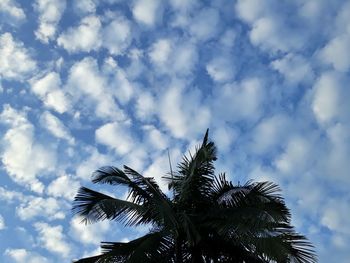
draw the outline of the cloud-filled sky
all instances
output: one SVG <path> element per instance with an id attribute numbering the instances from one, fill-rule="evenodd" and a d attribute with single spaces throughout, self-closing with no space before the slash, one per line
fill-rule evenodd
<path id="1" fill-rule="evenodd" d="M 130 240 L 142 234 L 147 228 L 134 229 L 107 222 L 84 226 L 70 212 L 72 199 L 80 185 L 91 186 L 90 177 L 94 170 L 105 165 L 129 165 L 146 175 L 155 177 L 165 192 L 167 188 L 161 178 L 169 171 L 167 147 L 174 164 L 199 142 L 207 127 L 218 148 L 217 172 L 226 172 L 234 183 L 250 180 L 270 180 L 279 184 L 293 215 L 293 224 L 314 243 L 321 263 L 349 263 L 350 223 L 350 53 L 350 1 L 342 0 L 190 0 L 73 0 L 0 0 L 0 11 L 0 261 L 6 263 L 43 263 L 68 262 L 75 258 L 97 254 L 100 241 Z M 125 190 L 106 186 L 100 189 L 120 197 L 125 196 Z"/>

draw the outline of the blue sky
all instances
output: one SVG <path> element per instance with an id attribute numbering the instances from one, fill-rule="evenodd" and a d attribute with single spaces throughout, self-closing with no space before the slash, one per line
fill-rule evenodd
<path id="1" fill-rule="evenodd" d="M 91 186 L 90 177 L 94 170 L 104 165 L 129 165 L 146 175 L 155 177 L 163 189 L 167 189 L 161 178 L 168 170 L 167 147 L 174 164 L 199 142 L 207 127 L 219 150 L 218 172 L 226 171 L 232 181 L 270 180 L 279 184 L 293 215 L 293 224 L 314 243 L 321 262 L 348 262 L 350 255 L 348 248 L 350 240 L 350 160 L 350 95 L 349 84 L 350 54 L 350 0 L 236 0 L 189 1 L 185 0 L 99 0 L 34 0 L 0 0 L 0 205 L 0 262 L 29 263 L 68 262 L 72 259 L 97 254 L 99 241 L 129 240 L 142 234 L 148 228 L 128 229 L 114 223 L 104 222 L 88 226 L 81 225 L 70 213 L 71 201 L 80 185 Z M 104 191 L 123 198 L 126 190 L 104 187 Z"/>

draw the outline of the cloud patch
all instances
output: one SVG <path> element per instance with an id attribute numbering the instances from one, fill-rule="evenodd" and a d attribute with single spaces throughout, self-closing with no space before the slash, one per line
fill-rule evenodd
<path id="1" fill-rule="evenodd" d="M 40 172 L 46 172 L 53 171 L 56 164 L 56 157 L 53 151 L 40 143 L 35 141 L 34 131 L 35 131 L 34 125 L 26 119 L 25 113 L 16 110 L 6 104 L 0 116 L 0 121 L 10 126 L 4 136 L 4 141 L 3 150 L 1 153 L 1 160 L 4 167 L 10 176 L 12 180 L 22 185 L 26 186 L 33 191 L 39 193 L 43 193 L 44 186 L 37 178 Z"/>
<path id="2" fill-rule="evenodd" d="M 66 49 L 67 51 L 72 53 L 82 51 L 88 52 L 99 49 L 101 45 L 101 34 L 100 36 L 101 23 L 100 19 L 96 16 L 92 15 L 83 18 L 80 23 L 77 27 L 72 27 L 67 30 L 60 35 L 57 40 L 58 45 Z"/>
<path id="3" fill-rule="evenodd" d="M 5 33 L 0 36 L 0 58 L 1 56 L 0 65 L 0 76 L 6 79 L 15 79 L 20 81 L 28 77 L 36 68 L 36 62 L 32 58 L 29 52 L 26 48 L 23 43 L 14 39 L 11 33 Z"/>
<path id="4" fill-rule="evenodd" d="M 55 116 L 46 110 L 40 117 L 41 125 L 46 129 L 54 136 L 60 139 L 64 139 L 65 140 L 70 144 L 74 144 L 76 142 L 75 141 L 67 127 Z"/>
<path id="5" fill-rule="evenodd" d="M 127 19 L 122 16 L 120 16 L 110 13 L 107 17 L 101 18 L 96 15 L 89 15 L 81 19 L 79 26 L 71 27 L 62 33 L 60 35 L 57 40 L 58 45 L 62 47 L 71 53 L 88 52 L 97 51 L 101 48 L 106 48 L 110 54 L 115 55 L 123 54 L 130 44 L 132 39 L 132 30 L 131 25 Z"/>
<path id="6" fill-rule="evenodd" d="M 92 107 L 97 117 L 104 119 L 120 120 L 124 118 L 124 114 L 116 102 L 112 92 L 108 87 L 108 80 L 107 76 L 100 72 L 97 62 L 93 57 L 87 57 L 82 60 L 75 63 L 70 69 L 67 84 L 67 88 L 74 102 L 83 101 L 84 108 L 91 110 Z"/>
<path id="7" fill-rule="evenodd" d="M 147 0 L 136 0 L 133 5 L 132 10 L 133 17 L 137 20 L 136 21 L 144 25 L 149 26 L 154 26 L 157 21 L 158 18 L 161 17 L 161 12 L 159 12 L 161 7 L 161 2 L 158 0 L 149 1 Z"/>
<path id="8" fill-rule="evenodd" d="M 37 0 L 34 4 L 34 8 L 39 14 L 39 26 L 35 33 L 36 38 L 44 43 L 48 43 L 50 39 L 51 40 L 55 38 L 56 33 L 57 29 L 57 24 L 58 24 L 65 9 L 66 5 L 65 0 Z"/>
<path id="9" fill-rule="evenodd" d="M 22 248 L 9 248 L 5 250 L 4 255 L 12 260 L 11 261 L 11 262 L 16 263 L 46 263 L 53 262 L 48 259 L 38 254 L 39 253 L 32 252 Z"/>
<path id="10" fill-rule="evenodd" d="M 15 26 L 18 22 L 22 22 L 26 17 L 26 16 L 23 10 L 18 4 L 15 0 L 2 0 L 0 3 L 0 18 L 5 18 L 0 20 L 7 22 L 11 24 L 15 24 Z"/>
<path id="11" fill-rule="evenodd" d="M 71 103 L 69 98 L 62 88 L 61 80 L 59 74 L 55 72 L 50 72 L 38 79 L 33 79 L 29 82 L 31 82 L 31 89 L 35 95 L 37 95 L 43 102 L 45 106 L 56 111 L 61 114 L 69 111 L 71 107 Z"/>
<path id="12" fill-rule="evenodd" d="M 39 245 L 40 245 L 49 251 L 54 253 L 62 257 L 67 259 L 71 252 L 71 247 L 69 243 L 67 242 L 66 237 L 63 232 L 63 227 L 59 225 L 53 226 L 43 222 L 38 222 L 33 225 L 38 233 L 38 239 Z"/>

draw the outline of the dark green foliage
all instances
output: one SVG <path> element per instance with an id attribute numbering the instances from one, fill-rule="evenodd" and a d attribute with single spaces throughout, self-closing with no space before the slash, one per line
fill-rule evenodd
<path id="1" fill-rule="evenodd" d="M 76 261 L 81 263 L 104 262 L 137 263 L 141 262 L 206 263 L 227 262 L 248 263 L 274 262 L 285 263 L 309 263 L 318 262 L 312 247 L 305 237 L 295 232 L 290 224 L 291 216 L 280 193 L 280 187 L 270 182 L 248 182 L 242 186 L 233 184 L 227 180 L 225 174 L 214 175 L 214 162 L 216 158 L 216 148 L 213 142 L 208 141 L 208 130 L 202 143 L 196 150 L 194 155 L 185 156 L 179 165 L 177 172 L 165 178 L 169 183 L 169 189 L 173 191 L 174 197 L 170 198 L 163 193 L 153 178 L 144 177 L 125 165 L 123 170 L 113 167 L 103 167 L 93 173 L 92 183 L 128 186 L 129 192 L 127 200 L 120 200 L 84 187 L 80 188 L 73 204 L 73 212 L 83 218 L 86 224 L 107 219 L 122 222 L 127 226 L 135 226 L 145 224 L 151 224 L 153 230 L 144 236 L 126 243 L 116 242 L 105 242 L 101 244 L 102 254 L 97 256 L 83 259 Z"/>

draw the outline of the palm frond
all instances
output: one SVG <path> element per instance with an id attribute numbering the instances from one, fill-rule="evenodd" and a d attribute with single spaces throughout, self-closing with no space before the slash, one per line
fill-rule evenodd
<path id="1" fill-rule="evenodd" d="M 103 259 L 103 255 L 98 255 L 96 256 L 95 256 L 84 258 L 77 260 L 73 260 L 73 263 L 106 263 L 108 262 Z M 110 260 L 109 262 L 111 262 Z"/>
<path id="2" fill-rule="evenodd" d="M 189 245 L 192 246 L 193 246 L 198 243 L 201 239 L 202 238 L 196 226 L 193 221 L 186 213 L 181 212 L 176 215 L 178 215 L 178 219 L 181 225 L 181 227 L 186 236 L 186 239 Z"/>
<path id="3" fill-rule="evenodd" d="M 214 179 L 214 161 L 217 159 L 216 154 L 216 148 L 213 142 L 208 140 L 208 130 L 200 147 L 197 147 L 193 156 L 190 152 L 188 156 L 184 156 L 178 167 L 178 171 L 173 177 L 164 177 L 170 182 L 169 187 L 174 190 L 176 199 L 184 203 L 188 202 L 191 200 L 200 200 L 206 197 Z"/>
<path id="4" fill-rule="evenodd" d="M 144 262 L 169 262 L 165 255 L 169 255 L 169 251 L 173 249 L 173 244 L 172 239 L 168 237 L 166 232 L 161 231 L 147 234 L 146 235 L 126 243 L 118 242 L 104 242 L 101 244 L 102 252 L 105 258 L 114 259 L 112 258 L 122 257 L 126 260 L 121 262 L 135 263 Z"/>
<path id="5" fill-rule="evenodd" d="M 244 263 L 242 262 L 257 263 L 266 263 L 270 262 L 263 257 L 254 253 L 252 253 L 243 245 L 238 240 L 234 239 L 226 239 L 221 236 L 213 235 L 210 238 L 205 240 L 202 244 L 202 250 L 205 257 L 207 261 L 205 262 L 223 262 L 228 263 L 237 262 Z"/>
<path id="6" fill-rule="evenodd" d="M 127 185 L 130 183 L 130 179 L 127 176 L 121 169 L 111 166 L 104 166 L 96 170 L 92 175 L 92 182 L 94 183 L 107 184 L 116 185 L 123 184 Z"/>
<path id="7" fill-rule="evenodd" d="M 125 172 L 118 168 L 111 166 L 104 166 L 94 172 L 92 176 L 92 182 L 102 184 L 121 185 L 125 186 L 129 188 L 129 194 L 128 198 L 133 202 L 140 204 L 151 199 L 150 194 L 144 186 L 140 180 L 131 180 Z"/>
<path id="8" fill-rule="evenodd" d="M 317 257 L 313 248 L 312 244 L 303 236 L 295 232 L 291 227 L 287 228 L 281 229 L 277 233 L 269 233 L 265 236 L 257 237 L 248 239 L 248 242 L 254 246 L 255 253 L 263 255 L 268 258 L 277 262 L 284 262 L 307 263 L 317 263 Z"/>
<path id="9" fill-rule="evenodd" d="M 88 188 L 81 187 L 76 195 L 74 200 L 72 209 L 73 213 L 83 218 L 83 222 L 90 223 L 107 219 L 112 220 L 117 220 L 123 222 L 127 225 L 134 225 L 151 223 L 155 223 L 156 219 L 152 217 L 152 215 L 147 209 L 147 207 L 127 201 L 118 199 L 92 190 Z"/>
<path id="10" fill-rule="evenodd" d="M 249 210 L 259 212 L 259 214 L 269 216 L 273 220 L 277 222 L 284 222 L 289 223 L 291 215 L 289 210 L 286 206 L 284 201 L 280 194 L 280 189 L 277 185 L 270 182 L 266 182 L 252 183 L 248 182 L 242 186 L 235 186 L 231 183 L 227 182 L 224 175 L 218 178 L 211 193 L 212 198 L 222 207 L 228 209 L 229 212 L 231 208 L 245 212 Z"/>
<path id="11" fill-rule="evenodd" d="M 133 178 L 134 182 L 147 192 L 151 197 L 149 200 L 148 205 L 151 211 L 153 216 L 157 218 L 160 222 L 162 222 L 165 227 L 171 227 L 176 228 L 178 224 L 177 219 L 170 200 L 161 190 L 158 185 L 153 178 L 149 177 L 144 177 L 136 171 L 130 168 L 131 167 L 124 166 L 125 173 Z"/>

